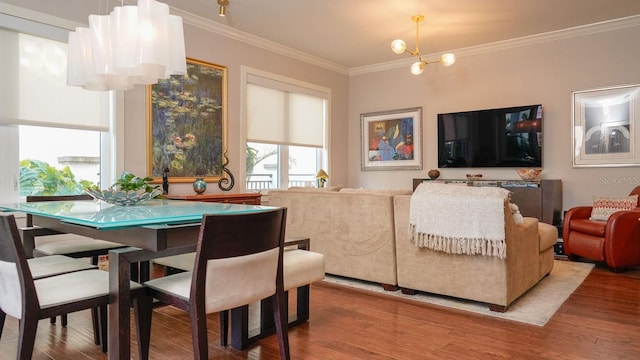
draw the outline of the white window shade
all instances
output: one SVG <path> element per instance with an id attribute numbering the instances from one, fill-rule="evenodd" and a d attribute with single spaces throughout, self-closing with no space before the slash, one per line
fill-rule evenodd
<path id="1" fill-rule="evenodd" d="M 290 143 L 298 145 L 306 145 L 319 147 L 323 147 L 323 127 L 325 115 L 324 108 L 324 100 L 320 98 L 299 94 L 289 94 L 289 111 L 290 121 L 288 130 L 289 132 Z"/>
<path id="2" fill-rule="evenodd" d="M 0 65 L 0 76 L 6 79 L 13 79 L 17 81 L 4 81 L 0 83 L 0 94 L 10 94 L 4 100 L 0 100 L 0 124 L 46 126 L 105 131 L 109 129 L 108 107 L 109 99 L 108 93 L 95 93 L 66 85 L 67 73 L 67 44 L 7 30 L 0 30 Z"/>
<path id="3" fill-rule="evenodd" d="M 276 88 L 249 83 L 246 90 L 247 108 L 247 141 L 306 146 L 322 147 L 324 143 L 324 120 L 326 116 L 326 99 L 303 93 L 306 91 L 293 92 L 288 89 Z"/>
<path id="4" fill-rule="evenodd" d="M 284 92 L 250 84 L 247 87 L 247 139 L 250 141 L 255 141 L 275 143 L 285 143 L 286 136 L 285 129 L 286 124 L 284 123 L 285 113 L 284 105 L 286 96 Z"/>

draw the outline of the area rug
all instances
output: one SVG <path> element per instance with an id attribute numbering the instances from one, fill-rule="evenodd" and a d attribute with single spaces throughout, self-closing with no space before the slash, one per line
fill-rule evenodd
<path id="1" fill-rule="evenodd" d="M 491 312 L 486 304 L 443 296 L 421 293 L 414 295 L 406 295 L 399 291 L 384 291 L 379 284 L 341 277 L 327 275 L 324 281 L 335 284 L 383 294 L 389 296 L 402 298 L 414 301 L 442 306 L 528 324 L 539 326 L 544 326 L 565 301 L 585 279 L 595 265 L 592 264 L 556 260 L 551 274 L 543 279 L 535 286 L 510 305 L 505 313 Z"/>

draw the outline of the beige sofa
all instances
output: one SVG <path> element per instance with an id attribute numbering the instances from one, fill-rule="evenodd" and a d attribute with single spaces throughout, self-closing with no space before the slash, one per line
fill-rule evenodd
<path id="1" fill-rule="evenodd" d="M 505 204 L 504 216 L 505 226 L 506 257 L 502 259 L 496 256 L 460 255 L 430 250 L 414 245 L 409 238 L 409 221 L 411 196 L 396 196 L 394 200 L 395 231 L 398 285 L 405 292 L 410 293 L 415 290 L 488 303 L 491 310 L 504 312 L 509 305 L 551 271 L 553 264 L 553 246 L 557 240 L 557 229 L 551 225 L 540 223 L 534 218 L 525 218 L 522 224 L 515 224 L 509 205 Z M 450 219 L 453 226 L 459 219 Z"/>
<path id="2" fill-rule="evenodd" d="M 325 273 L 380 283 L 387 289 L 395 289 L 396 281 L 395 230 L 393 208 L 393 197 L 397 194 L 410 194 L 410 191 L 342 189 L 317 189 L 300 188 L 285 190 L 270 190 L 266 205 L 287 207 L 287 237 L 309 237 L 311 250 L 325 255 Z"/>
<path id="3" fill-rule="evenodd" d="M 539 223 L 535 218 L 524 218 L 524 224 L 516 226 L 509 210 L 505 208 L 506 231 L 508 235 L 506 260 L 488 256 L 455 255 L 419 248 L 410 241 L 408 235 L 411 192 L 394 190 L 322 189 L 301 189 L 271 190 L 264 205 L 287 206 L 287 237 L 309 237 L 311 250 L 324 255 L 326 273 L 379 283 L 389 291 L 401 287 L 404 292 L 422 291 L 488 303 L 493 310 L 504 311 L 506 307 L 550 272 L 553 266 L 553 246 L 557 240 L 557 229 L 551 225 Z"/>

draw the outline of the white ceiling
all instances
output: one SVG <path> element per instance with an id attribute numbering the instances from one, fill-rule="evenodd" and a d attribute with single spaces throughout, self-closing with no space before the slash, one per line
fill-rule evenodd
<path id="1" fill-rule="evenodd" d="M 183 16 L 186 21 L 212 21 L 241 36 L 246 33 L 292 48 L 350 69 L 397 60 L 403 57 L 391 52 L 389 45 L 393 39 L 403 38 L 412 50 L 415 45 L 415 26 L 410 17 L 419 13 L 425 16 L 420 29 L 420 49 L 422 54 L 433 54 L 513 39 L 632 16 L 640 15 L 640 0 L 229 0 L 226 17 L 219 17 L 216 0 L 161 0 L 172 7 L 172 13 Z M 113 7 L 121 4 L 121 0 L 0 0 L 2 2 L 85 23 L 88 14 L 105 14 Z M 138 2 L 134 0 L 125 0 L 125 4 Z"/>

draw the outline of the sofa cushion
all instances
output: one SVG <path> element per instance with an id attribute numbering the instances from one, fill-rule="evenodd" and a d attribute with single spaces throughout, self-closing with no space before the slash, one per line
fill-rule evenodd
<path id="1" fill-rule="evenodd" d="M 606 225 L 606 222 L 600 221 L 594 221 L 586 219 L 573 219 L 570 223 L 570 231 L 578 231 L 576 232 L 587 234 L 598 237 L 604 237 Z"/>
<path id="2" fill-rule="evenodd" d="M 393 189 L 375 189 L 353 188 L 343 188 L 339 190 L 342 193 L 359 193 L 370 194 L 393 195 L 409 195 L 413 194 L 411 190 Z"/>
<path id="3" fill-rule="evenodd" d="M 638 201 L 638 195 L 634 195 L 621 198 L 593 197 L 593 205 L 590 220 L 601 221 L 607 221 L 610 216 L 617 211 L 630 210 L 636 208 Z"/>
<path id="4" fill-rule="evenodd" d="M 318 188 L 312 187 L 291 187 L 288 189 L 289 191 L 310 192 L 332 192 L 330 191 L 336 192 L 338 191 L 343 187 L 339 186 L 329 186 L 327 187 Z"/>
<path id="5" fill-rule="evenodd" d="M 558 239 L 558 231 L 556 227 L 552 225 L 546 223 L 538 222 L 539 245 L 539 249 L 540 253 L 553 246 L 557 243 Z"/>

